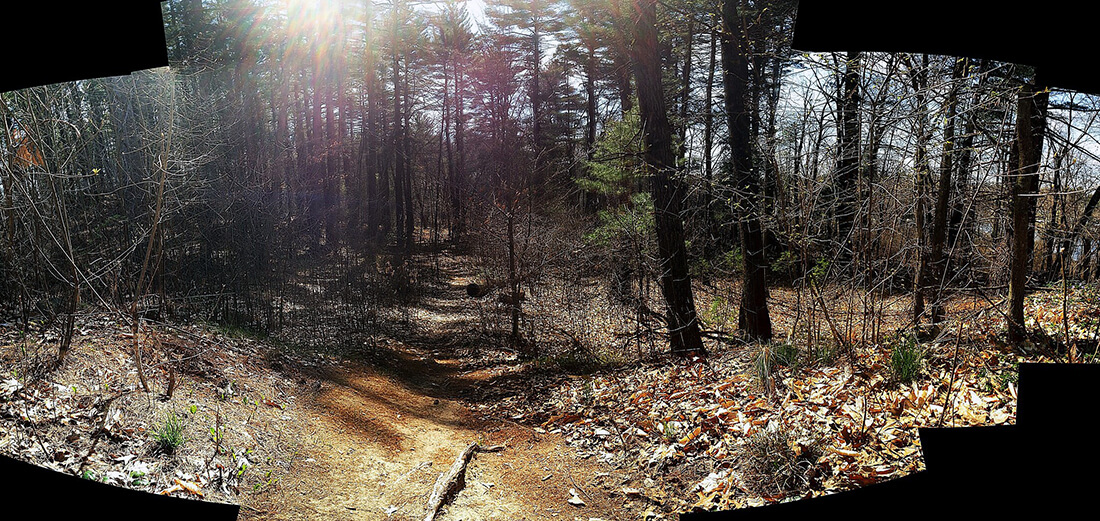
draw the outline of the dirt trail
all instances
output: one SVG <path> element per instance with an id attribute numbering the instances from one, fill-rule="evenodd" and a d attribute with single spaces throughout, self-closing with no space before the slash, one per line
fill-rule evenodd
<path id="1" fill-rule="evenodd" d="M 441 511 L 438 520 L 627 519 L 621 503 L 608 496 L 608 490 L 619 489 L 615 470 L 602 463 L 578 458 L 559 436 L 535 433 L 532 429 L 505 421 L 479 419 L 456 397 L 478 383 L 471 375 L 476 372 L 458 370 L 466 361 L 448 347 L 452 332 L 469 327 L 470 316 L 462 314 L 465 283 L 469 280 L 453 266 L 444 282 L 417 312 L 419 325 L 427 334 L 387 346 L 391 369 L 382 370 L 349 361 L 325 373 L 311 399 L 302 401 L 295 424 L 301 444 L 297 457 L 276 491 L 255 498 L 241 513 L 242 519 L 368 519 L 423 520 L 433 484 L 469 442 L 506 446 L 504 452 L 476 453 L 466 470 L 465 487 Z M 570 505 L 570 489 L 575 489 L 585 506 Z"/>

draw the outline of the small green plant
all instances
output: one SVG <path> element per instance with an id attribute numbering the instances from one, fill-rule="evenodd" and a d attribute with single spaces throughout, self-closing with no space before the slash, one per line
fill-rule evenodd
<path id="1" fill-rule="evenodd" d="M 804 359 L 810 364 L 819 363 L 825 365 L 832 365 L 839 359 L 839 347 L 833 344 L 818 342 L 809 347 L 805 352 Z"/>
<path id="2" fill-rule="evenodd" d="M 989 372 L 983 368 L 979 370 L 977 376 L 978 386 L 981 391 L 988 393 L 993 391 L 994 387 L 992 383 L 992 378 Z"/>
<path id="3" fill-rule="evenodd" d="M 706 259 L 701 257 L 696 257 L 691 262 L 689 266 L 689 274 L 693 280 L 706 281 L 710 280 L 714 273 L 714 269 L 710 262 Z"/>
<path id="4" fill-rule="evenodd" d="M 889 361 L 889 369 L 894 380 L 900 383 L 907 383 L 916 379 L 921 374 L 921 364 L 923 357 L 923 351 L 915 335 L 900 336 L 892 349 Z"/>
<path id="5" fill-rule="evenodd" d="M 593 385 L 591 380 L 585 380 L 585 381 L 580 391 L 580 400 L 583 405 L 591 405 L 594 399 L 594 390 Z"/>
<path id="6" fill-rule="evenodd" d="M 793 269 L 799 260 L 797 255 L 792 250 L 784 250 L 771 264 L 770 268 L 773 273 L 780 274 L 789 274 Z"/>
<path id="7" fill-rule="evenodd" d="M 253 486 L 253 492 L 259 492 L 275 485 L 279 481 L 279 477 L 273 477 L 271 470 L 267 470 L 265 474 L 263 479 L 257 482 Z"/>
<path id="8" fill-rule="evenodd" d="M 183 434 L 184 424 L 174 411 L 169 411 L 166 415 L 165 420 L 160 429 L 154 430 L 152 434 L 160 449 L 167 453 L 172 453 L 186 440 Z"/>
<path id="9" fill-rule="evenodd" d="M 997 378 L 998 385 L 998 389 L 1006 392 L 1010 383 L 1014 385 L 1018 384 L 1018 379 L 1019 361 L 1013 363 L 1012 367 L 1001 371 Z"/>
<path id="10" fill-rule="evenodd" d="M 707 307 L 701 309 L 701 317 L 707 325 L 719 328 L 724 328 L 727 324 L 731 323 L 731 318 L 728 303 L 726 299 L 720 296 L 714 296 Z"/>
<path id="11" fill-rule="evenodd" d="M 728 272 L 734 272 L 738 271 L 742 268 L 744 261 L 744 257 L 741 252 L 740 248 L 735 248 L 724 253 L 719 261 L 719 268 Z"/>
<path id="12" fill-rule="evenodd" d="M 787 343 L 779 343 L 772 346 L 775 353 L 775 363 L 780 366 L 793 368 L 798 365 L 800 357 L 800 349 L 795 345 Z"/>
<path id="13" fill-rule="evenodd" d="M 592 374 L 612 364 L 603 357 L 584 348 L 542 358 L 536 360 L 536 365 L 551 371 L 561 371 L 570 374 L 578 375 L 583 374 Z"/>
<path id="14" fill-rule="evenodd" d="M 658 429 L 664 441 L 670 443 L 678 438 L 678 430 L 674 422 L 658 421 Z"/>
<path id="15" fill-rule="evenodd" d="M 261 328 L 248 324 L 227 322 L 223 323 L 210 324 L 211 329 L 219 333 L 220 335 L 235 339 L 267 340 L 269 333 Z"/>
<path id="16" fill-rule="evenodd" d="M 232 381 L 228 381 L 224 387 L 217 388 L 217 399 L 223 402 L 227 401 L 235 394 L 236 384 Z"/>

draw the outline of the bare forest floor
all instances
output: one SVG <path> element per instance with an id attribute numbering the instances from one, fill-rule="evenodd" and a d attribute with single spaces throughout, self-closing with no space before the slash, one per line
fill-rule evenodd
<path id="1" fill-rule="evenodd" d="M 903 340 L 889 339 L 889 332 L 905 325 L 903 300 L 871 299 L 838 289 L 820 296 L 779 288 L 771 293 L 778 335 L 799 349 L 761 370 L 757 346 L 732 338 L 711 344 L 709 360 L 651 359 L 583 364 L 577 358 L 606 359 L 607 346 L 558 352 L 527 362 L 483 332 L 486 312 L 464 292 L 475 275 L 471 258 L 444 254 L 435 259 L 434 275 L 421 280 L 415 303 L 382 313 L 335 306 L 314 322 L 295 320 L 276 340 L 203 325 L 154 325 L 134 340 L 123 317 L 90 310 L 78 316 L 73 350 L 58 370 L 44 369 L 56 354 L 56 333 L 50 328 L 23 336 L 15 319 L 0 317 L 0 452 L 56 470 L 141 490 L 242 505 L 242 519 L 422 519 L 435 480 L 470 442 L 505 450 L 475 454 L 466 471 L 465 485 L 441 511 L 438 519 L 605 519 L 670 519 L 689 509 L 735 508 L 832 493 L 922 470 L 917 427 L 1010 424 L 1016 420 L 1015 366 L 1022 361 L 1052 361 L 1067 356 L 1058 346 L 1068 338 L 1082 360 L 1095 349 L 1100 309 L 1096 288 L 1040 291 L 1028 299 L 1032 328 L 1046 332 L 1021 351 L 1003 345 L 1004 319 L 986 297 L 953 299 L 941 336 L 923 340 L 919 375 L 911 383 L 898 382 L 889 357 Z M 736 285 L 701 289 L 700 311 L 709 328 L 729 333 Z M 158 442 L 172 413 L 182 428 L 183 442 L 171 451 Z M 135 342 L 143 347 L 150 392 L 142 392 L 131 350 Z M 809 297 L 830 307 L 810 312 Z M 351 334 L 340 327 L 362 331 L 366 320 L 370 335 Z"/>

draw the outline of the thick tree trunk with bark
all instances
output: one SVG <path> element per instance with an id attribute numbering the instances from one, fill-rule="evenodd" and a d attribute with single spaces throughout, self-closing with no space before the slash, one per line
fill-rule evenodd
<path id="1" fill-rule="evenodd" d="M 402 97 L 401 43 L 399 36 L 401 21 L 400 12 L 394 13 L 393 26 L 391 36 L 392 55 L 391 59 L 393 83 L 393 108 L 392 121 L 391 150 L 393 166 L 393 190 L 395 217 L 394 227 L 397 237 L 398 248 L 403 249 L 406 241 L 405 232 L 406 227 L 405 220 L 406 216 L 405 205 L 405 185 L 407 176 L 405 170 L 406 163 L 404 159 L 404 136 L 405 130 Z"/>
<path id="2" fill-rule="evenodd" d="M 598 118 L 597 109 L 597 93 L 596 84 L 598 71 L 597 52 L 594 41 L 588 40 L 586 44 L 586 52 L 584 68 L 585 84 L 584 82 L 586 123 L 585 138 L 585 156 L 588 161 L 592 159 L 596 143 Z"/>
<path id="3" fill-rule="evenodd" d="M 846 264 L 852 260 L 852 233 L 857 211 L 857 197 L 860 191 L 858 186 L 859 176 L 860 134 L 859 108 L 860 102 L 859 85 L 860 53 L 848 52 L 840 96 L 838 101 L 841 124 L 838 128 L 838 146 L 839 152 L 834 189 L 837 196 L 836 217 L 840 256 L 841 261 Z"/>
<path id="4" fill-rule="evenodd" d="M 507 212 L 507 233 L 509 262 L 508 267 L 508 281 L 510 293 L 508 305 L 510 306 L 511 328 L 510 340 L 513 348 L 520 349 L 524 348 L 519 329 L 519 324 L 521 313 L 521 304 L 517 263 L 515 224 L 517 205 L 513 203 Z M 530 354 L 525 348 L 524 353 Z"/>
<path id="5" fill-rule="evenodd" d="M 633 98 L 634 94 L 630 79 L 631 74 L 629 52 L 617 46 L 613 59 L 613 65 L 615 84 L 619 99 L 621 114 L 625 116 L 628 113 L 633 109 Z"/>
<path id="6" fill-rule="evenodd" d="M 1012 234 L 1009 289 L 1009 320 L 1008 337 L 1010 342 L 1019 342 L 1027 338 L 1024 323 L 1023 306 L 1034 243 L 1035 233 L 1034 227 L 1039 180 L 1039 166 L 1042 156 L 1048 98 L 1048 92 L 1030 81 L 1022 87 L 1018 97 L 1016 132 L 1018 159 L 1014 172 L 1015 179 L 1012 185 Z"/>
<path id="7" fill-rule="evenodd" d="M 635 0 L 635 40 L 633 48 L 638 99 L 645 144 L 645 161 L 651 173 L 652 190 L 654 201 L 658 254 L 660 261 L 660 283 L 667 306 L 667 319 L 672 353 L 678 354 L 705 353 L 696 314 L 688 266 L 681 212 L 683 195 L 676 177 L 676 159 L 673 146 L 673 131 L 668 117 L 663 88 L 656 24 L 656 0 Z"/>
<path id="8" fill-rule="evenodd" d="M 330 86 L 326 89 L 325 112 L 325 175 L 322 181 L 324 206 L 323 213 L 326 247 L 331 248 L 337 247 L 339 242 L 339 229 L 337 225 L 340 219 L 339 207 L 340 179 L 343 173 L 340 169 L 339 155 L 338 155 L 340 139 L 337 133 L 335 122 L 335 114 L 333 109 L 337 96 Z M 326 84 L 330 83 L 326 77 Z"/>
<path id="9" fill-rule="evenodd" d="M 745 101 L 745 86 L 748 78 L 747 61 L 745 54 L 738 0 L 725 0 L 722 11 L 725 30 L 722 41 L 722 53 L 723 71 L 733 178 L 736 201 L 740 210 L 739 228 L 743 258 L 743 284 L 742 299 L 739 314 L 739 327 L 752 337 L 761 340 L 769 340 L 772 336 L 772 327 L 767 306 L 768 291 L 766 277 L 768 266 L 765 254 L 763 236 L 759 214 L 759 183 L 752 169 L 753 162 L 750 141 L 750 116 Z"/>
<path id="10" fill-rule="evenodd" d="M 399 160 L 403 163 L 403 179 L 402 183 L 404 203 L 404 228 L 401 232 L 402 239 L 401 244 L 402 249 L 405 254 L 409 254 L 415 243 L 414 233 L 415 229 L 415 213 L 413 192 L 414 176 L 413 172 L 411 127 L 412 101 L 410 94 L 408 63 L 406 59 L 404 63 L 404 76 L 402 89 L 403 105 L 403 117 Z"/>
<path id="11" fill-rule="evenodd" d="M 685 38 L 683 65 L 682 63 L 679 108 L 680 127 L 678 135 L 681 149 L 681 156 L 687 155 L 687 130 L 689 126 L 689 114 L 691 94 L 692 54 L 692 49 L 695 33 L 695 22 L 694 18 L 689 18 Z"/>
<path id="12" fill-rule="evenodd" d="M 311 106 L 312 120 L 310 140 L 311 146 L 309 182 L 307 192 L 307 219 L 311 247 L 318 246 L 323 223 L 322 210 L 323 187 L 327 177 L 325 157 L 326 157 L 326 147 L 323 123 L 324 89 L 323 69 L 320 61 L 315 61 L 312 68 L 311 85 L 312 101 Z M 316 52 L 318 44 L 314 43 L 313 51 Z"/>

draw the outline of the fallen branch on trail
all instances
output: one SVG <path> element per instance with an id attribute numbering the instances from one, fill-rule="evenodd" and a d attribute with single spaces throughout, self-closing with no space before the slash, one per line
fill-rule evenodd
<path id="1" fill-rule="evenodd" d="M 428 501 L 428 511 L 424 521 L 433 521 L 444 503 L 464 486 L 464 480 L 465 470 L 470 460 L 475 452 L 498 452 L 504 450 L 504 446 L 500 445 L 488 447 L 483 447 L 476 443 L 470 443 L 457 457 L 449 469 L 440 475 L 435 484 Z"/>

